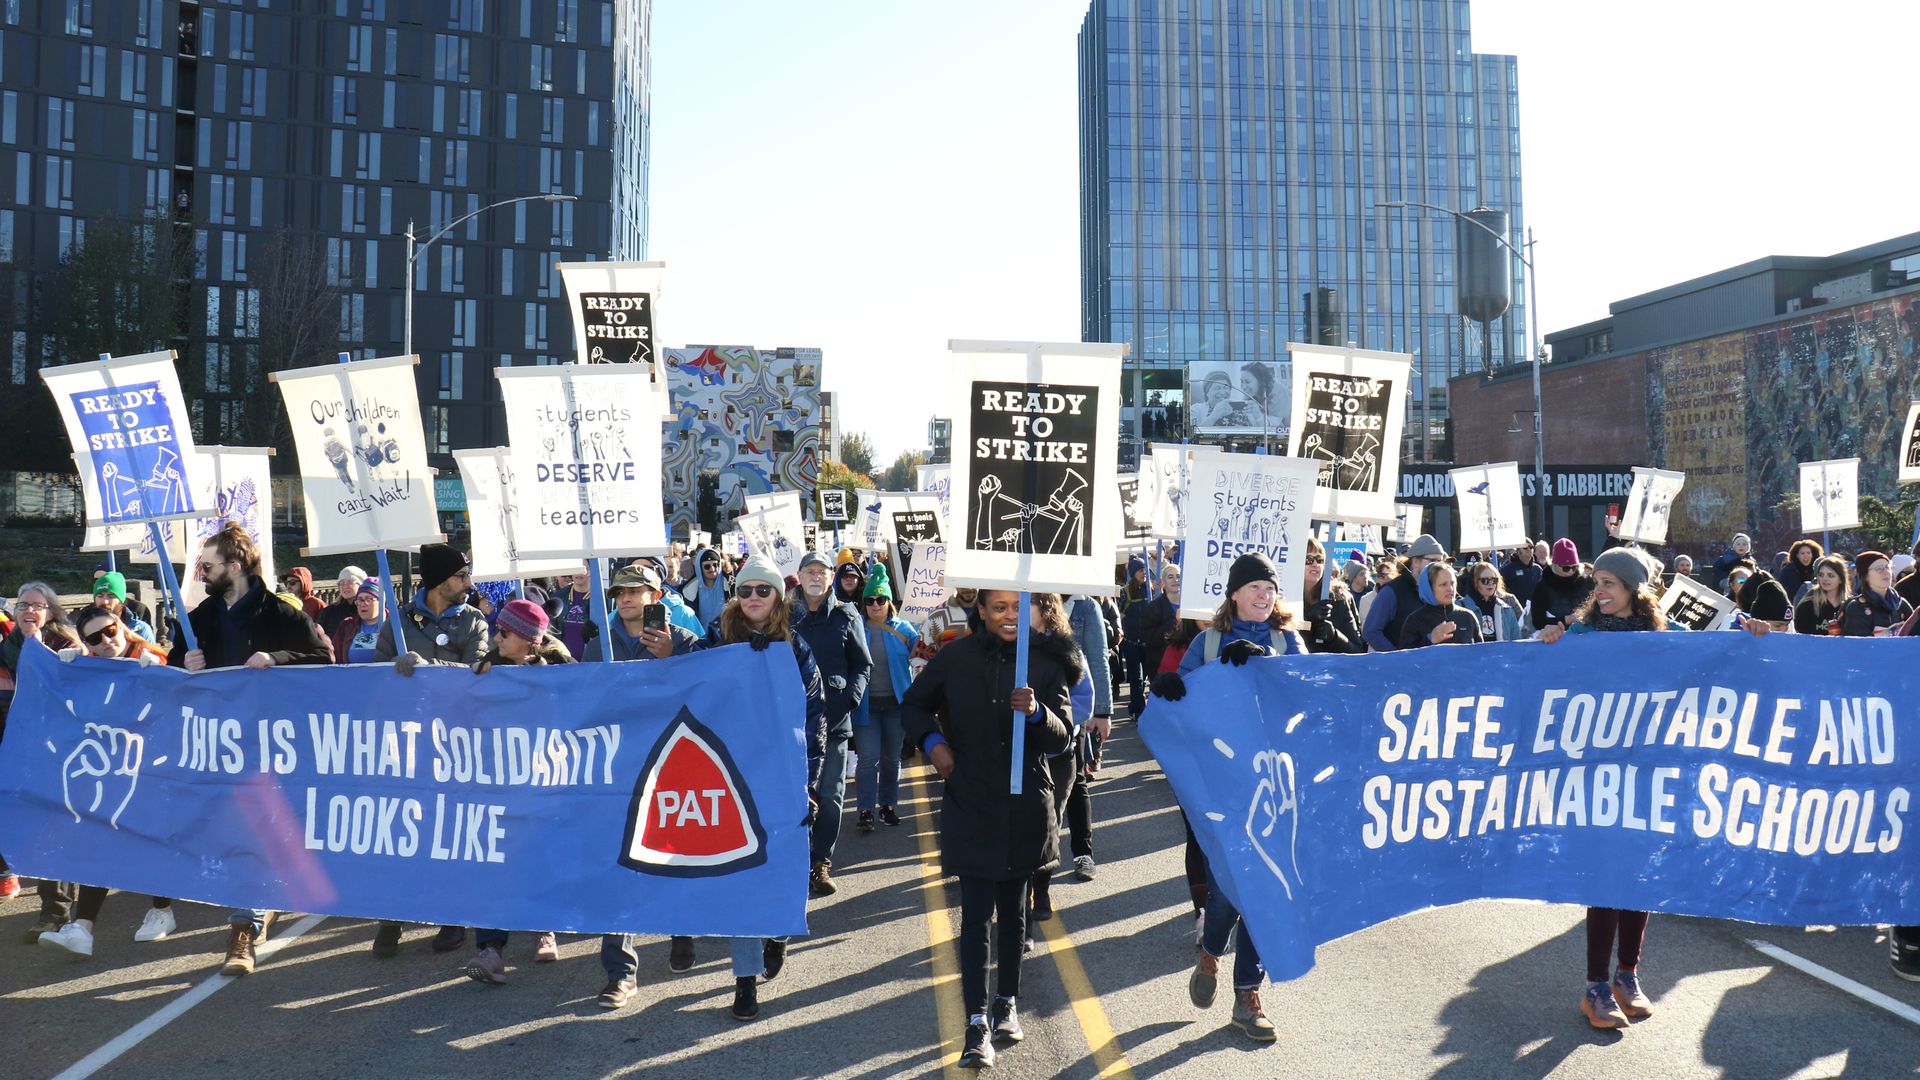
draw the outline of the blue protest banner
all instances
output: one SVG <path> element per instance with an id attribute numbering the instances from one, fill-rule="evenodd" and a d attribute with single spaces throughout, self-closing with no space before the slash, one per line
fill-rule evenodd
<path id="1" fill-rule="evenodd" d="M 21 873 L 240 907 L 527 930 L 753 936 L 804 934 L 808 863 L 803 691 L 792 650 L 738 646 L 646 662 L 497 669 L 478 676 L 463 667 L 422 667 L 409 679 L 380 666 L 296 667 L 199 673 L 84 658 L 65 663 L 35 644 L 26 651 L 0 757 L 0 844 Z"/>
<path id="2" fill-rule="evenodd" d="M 1288 980 L 1311 970 L 1316 946 L 1409 912 L 1476 899 L 1529 899 L 1792 925 L 1920 923 L 1920 859 L 1905 834 L 1920 776 L 1920 671 L 1909 643 L 1779 635 L 1606 633 L 1570 636 L 1559 642 L 1474 645 L 1365 656 L 1293 656 L 1252 661 L 1240 669 L 1213 662 L 1189 678 L 1182 701 L 1155 700 L 1140 722 L 1141 734 L 1166 772 L 1220 883 L 1242 912 L 1271 977 Z"/>

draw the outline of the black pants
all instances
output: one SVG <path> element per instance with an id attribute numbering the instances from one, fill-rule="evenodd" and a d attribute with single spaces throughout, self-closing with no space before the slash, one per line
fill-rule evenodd
<path id="1" fill-rule="evenodd" d="M 1199 912 L 1205 908 L 1209 894 L 1207 859 L 1183 811 L 1183 823 L 1186 827 L 1185 870 L 1191 898 L 1195 911 Z"/>
<path id="2" fill-rule="evenodd" d="M 75 897 L 76 886 L 72 883 L 41 879 L 37 888 L 40 904 L 41 920 L 63 925 L 71 920 Z"/>
<path id="3" fill-rule="evenodd" d="M 1014 998 L 1018 995 L 1026 916 L 1028 878 L 1000 881 L 962 875 L 959 879 L 961 906 L 961 925 L 958 944 L 964 1006 L 968 1017 L 987 1014 L 990 1005 L 987 986 L 990 922 L 999 921 L 997 991 L 999 997 Z"/>
<path id="4" fill-rule="evenodd" d="M 1089 732 L 1077 737 L 1071 756 L 1074 760 L 1069 787 L 1064 802 L 1073 856 L 1093 856 L 1091 809 L 1088 773 L 1092 766 L 1089 752 L 1097 756 L 1099 741 Z"/>
<path id="5" fill-rule="evenodd" d="M 109 892 L 107 888 L 81 885 L 78 889 L 78 899 L 74 913 L 74 919 L 95 922 Z M 172 901 L 168 898 L 154 897 L 151 901 L 151 906 L 156 909 L 165 909 L 170 907 Z"/>

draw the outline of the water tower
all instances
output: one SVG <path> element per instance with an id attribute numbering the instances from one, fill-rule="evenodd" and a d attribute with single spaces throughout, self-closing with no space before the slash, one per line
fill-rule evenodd
<path id="1" fill-rule="evenodd" d="M 1479 207 L 1456 217 L 1456 270 L 1458 314 L 1481 324 L 1483 372 L 1492 371 L 1492 342 L 1489 323 L 1507 312 L 1511 305 L 1511 253 L 1499 241 L 1508 235 L 1509 219 L 1507 212 Z"/>

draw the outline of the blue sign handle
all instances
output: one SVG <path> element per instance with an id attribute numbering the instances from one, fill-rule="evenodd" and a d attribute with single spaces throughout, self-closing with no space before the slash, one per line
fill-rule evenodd
<path id="1" fill-rule="evenodd" d="M 108 571 L 117 571 L 117 552 L 110 548 L 106 553 L 106 563 Z"/>
<path id="2" fill-rule="evenodd" d="M 198 651 L 197 640 L 190 623 L 189 613 L 184 603 L 180 585 L 172 564 L 162 528 L 159 522 L 149 520 L 148 524 L 157 555 L 156 560 L 163 583 L 171 596 L 182 638 L 188 652 Z"/>
<path id="3" fill-rule="evenodd" d="M 591 619 L 601 631 L 601 662 L 613 663 L 608 608 L 601 576 L 601 560 L 596 557 L 587 560 L 592 612 Z"/>
<path id="4" fill-rule="evenodd" d="M 400 626 L 401 615 L 393 578 L 390 570 L 387 549 L 375 549 L 376 564 L 380 579 L 387 624 L 391 628 L 396 657 L 403 655 L 408 651 Z"/>
<path id="5" fill-rule="evenodd" d="M 1025 686 L 1028 680 L 1029 658 L 1029 633 L 1031 621 L 1030 594 L 1022 592 L 1020 596 L 1018 613 L 1014 679 L 1015 688 Z M 1010 788 L 1010 794 L 1017 795 L 1023 793 L 1025 763 L 1025 740 L 1028 715 L 1014 709 L 1013 719 Z"/>

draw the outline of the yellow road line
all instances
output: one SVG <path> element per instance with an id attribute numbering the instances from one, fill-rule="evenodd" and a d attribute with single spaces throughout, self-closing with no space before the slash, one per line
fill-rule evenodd
<path id="1" fill-rule="evenodd" d="M 1096 1076 L 1132 1079 L 1131 1067 L 1095 991 L 1088 978 L 1057 908 L 1054 917 L 1040 924 L 1048 944 L 1048 952 L 1054 961 L 1078 1022 L 1099 1070 Z"/>
<path id="2" fill-rule="evenodd" d="M 933 770 L 926 766 L 903 770 L 902 781 L 910 770 L 916 794 L 915 800 L 924 813 L 915 815 L 915 836 L 921 856 L 921 893 L 925 909 L 930 956 L 934 973 L 932 982 L 941 1041 L 939 1063 L 947 1080 L 960 1080 L 968 1074 L 957 1066 L 965 1032 L 964 1004 L 961 1000 L 958 969 L 953 932 L 946 899 L 936 837 L 937 821 L 934 813 Z"/>

